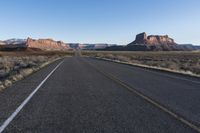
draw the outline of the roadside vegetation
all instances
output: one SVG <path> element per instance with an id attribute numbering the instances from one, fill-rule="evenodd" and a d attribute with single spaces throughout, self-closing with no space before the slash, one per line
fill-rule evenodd
<path id="1" fill-rule="evenodd" d="M 82 54 L 87 56 L 103 58 L 109 59 L 117 61 L 126 62 L 135 65 L 146 67 L 171 71 L 178 72 L 186 74 L 200 76 L 200 51 L 180 52 L 182 51 L 174 52 L 127 52 L 126 52 L 106 51 L 83 51 Z"/>
<path id="2" fill-rule="evenodd" d="M 41 68 L 56 60 L 60 59 L 65 56 L 71 56 L 74 54 L 73 51 L 65 52 L 60 52 L 56 51 L 52 52 L 50 51 L 46 52 L 42 51 L 31 51 L 33 52 L 27 51 L 19 51 L 17 52 L 0 52 L 0 91 L 3 91 L 5 88 L 10 86 L 15 82 L 24 78 L 32 73 L 37 71 Z"/>

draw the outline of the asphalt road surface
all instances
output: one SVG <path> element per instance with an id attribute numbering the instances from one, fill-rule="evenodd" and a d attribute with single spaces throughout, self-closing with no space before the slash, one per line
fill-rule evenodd
<path id="1" fill-rule="evenodd" d="M 42 69 L 23 80 L 18 82 L 0 94 L 0 128 L 2 132 L 17 133 L 29 132 L 40 133 L 62 132 L 63 133 L 193 133 L 198 132 L 200 123 L 200 80 L 196 78 L 150 70 L 106 61 L 83 57 L 69 57 L 54 63 Z"/>

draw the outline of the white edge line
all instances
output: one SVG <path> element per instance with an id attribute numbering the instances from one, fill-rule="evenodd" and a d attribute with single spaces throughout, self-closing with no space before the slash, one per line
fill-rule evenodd
<path id="1" fill-rule="evenodd" d="M 35 89 L 21 104 L 12 114 L 8 117 L 0 127 L 0 133 L 2 133 L 4 130 L 11 122 L 22 109 L 29 101 L 33 96 L 45 82 L 55 71 L 64 61 L 64 60 L 58 64 L 47 76 Z"/>
<path id="2" fill-rule="evenodd" d="M 159 74 L 159 75 L 168 77 L 176 79 L 178 79 L 191 82 L 193 83 L 200 84 L 200 82 L 199 81 L 195 81 L 188 79 L 179 77 L 166 74 L 162 73 L 160 73 L 146 69 L 142 69 L 142 68 L 149 68 L 153 70 L 159 70 L 167 72 L 171 72 L 175 74 L 181 74 L 183 73 L 178 73 L 170 71 L 161 70 L 161 69 L 154 68 L 143 66 L 138 65 L 130 63 L 119 61 L 109 59 L 105 58 L 98 58 L 96 57 L 94 58 L 101 59 L 108 61 L 111 61 L 112 62 L 125 64 L 139 67 L 140 68 L 141 68 L 141 70 L 150 72 L 155 74 Z M 194 76 L 190 75 L 184 74 L 187 76 L 189 76 L 193 77 Z M 194 77 L 196 78 L 197 78 L 199 77 Z"/>
<path id="3" fill-rule="evenodd" d="M 145 100 L 154 106 L 158 108 L 162 111 L 164 111 L 164 112 L 169 114 L 171 116 L 177 120 L 178 120 L 184 124 L 188 126 L 192 129 L 198 132 L 199 133 L 200 133 L 200 128 L 194 124 L 183 117 L 178 115 L 177 113 L 172 111 L 164 106 L 158 102 L 152 99 L 139 91 L 133 87 L 132 87 L 124 82 L 117 78 L 111 74 L 108 73 L 108 74 L 91 64 L 92 63 L 86 62 L 94 68 L 99 72 L 111 80 L 112 80 L 125 88 Z"/>

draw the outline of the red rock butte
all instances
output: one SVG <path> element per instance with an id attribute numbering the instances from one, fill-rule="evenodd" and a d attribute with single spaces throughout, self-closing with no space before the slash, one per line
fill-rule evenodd
<path id="1" fill-rule="evenodd" d="M 27 47 L 32 48 L 36 48 L 44 50 L 65 50 L 70 48 L 63 42 L 61 41 L 55 41 L 52 39 L 40 39 L 36 40 L 29 38 L 28 38 L 26 43 Z"/>
<path id="2" fill-rule="evenodd" d="M 134 40 L 131 44 L 140 44 L 155 45 L 176 45 L 176 44 L 173 39 L 168 37 L 168 35 L 160 36 L 162 35 L 154 35 L 146 36 L 148 35 L 144 32 L 142 33 L 141 33 L 137 35 L 136 36 L 135 42 Z"/>

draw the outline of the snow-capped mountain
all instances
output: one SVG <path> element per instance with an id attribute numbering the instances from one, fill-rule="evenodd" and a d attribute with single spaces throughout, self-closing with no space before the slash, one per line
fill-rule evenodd
<path id="1" fill-rule="evenodd" d="M 10 40 L 0 41 L 0 50 L 10 50 L 19 49 L 23 49 L 27 47 L 26 44 L 26 39 L 8 39 Z"/>
<path id="2" fill-rule="evenodd" d="M 26 44 L 26 39 L 11 39 L 3 41 L 8 45 L 15 45 L 22 44 Z"/>
<path id="3" fill-rule="evenodd" d="M 1 41 L 0 40 L 0 45 L 5 45 L 6 43 L 7 42 Z"/>

